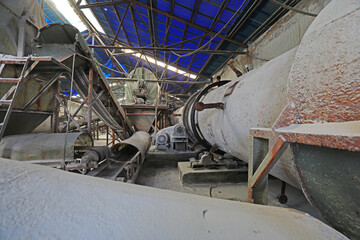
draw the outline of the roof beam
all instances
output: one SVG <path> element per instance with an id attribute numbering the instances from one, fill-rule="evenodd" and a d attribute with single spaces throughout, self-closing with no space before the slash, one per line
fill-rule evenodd
<path id="1" fill-rule="evenodd" d="M 193 38 L 185 40 L 181 42 L 174 43 L 166 46 L 169 48 L 174 47 L 174 46 L 182 44 L 196 40 L 202 37 L 201 35 L 199 36 L 197 36 Z"/>
<path id="2" fill-rule="evenodd" d="M 166 83 L 183 84 L 190 84 L 188 85 L 197 84 L 203 84 L 210 83 L 206 81 L 202 82 L 186 82 L 182 81 L 166 80 L 165 79 L 161 80 L 145 79 L 145 81 L 150 82 L 162 82 Z M 120 82 L 125 81 L 130 81 L 132 82 L 137 81 L 140 79 L 132 78 L 128 78 L 114 77 L 110 77 L 105 79 L 112 81 L 118 81 Z"/>
<path id="3" fill-rule="evenodd" d="M 193 49 L 179 49 L 175 48 L 157 47 L 135 47 L 121 46 L 93 45 L 89 45 L 87 46 L 91 48 L 108 49 L 120 49 L 118 50 L 126 49 L 140 51 L 155 51 L 174 52 L 191 52 L 195 50 Z M 197 51 L 200 53 L 220 54 L 246 54 L 246 52 L 242 51 L 219 50 L 215 50 L 204 49 Z M 114 55 L 118 55 L 115 52 Z"/>
<path id="4" fill-rule="evenodd" d="M 214 28 L 217 22 L 220 15 L 221 15 L 229 1 L 230 0 L 224 0 L 220 6 L 215 18 L 210 27 L 211 31 Z M 196 57 L 197 53 L 195 53 L 192 57 L 191 61 L 188 67 L 188 71 L 191 68 L 192 64 L 194 61 Z M 202 45 L 205 39 L 206 35 L 204 34 L 202 37 L 201 41 L 199 43 L 198 48 Z M 204 66 L 203 64 L 203 69 L 208 62 L 208 60 Z M 214 55 L 210 55 L 208 59 L 209 59 Z"/>
<path id="5" fill-rule="evenodd" d="M 128 0 L 124 0 L 122 1 L 117 1 L 103 2 L 88 4 L 82 5 L 80 5 L 77 7 L 81 9 L 86 8 L 93 8 L 107 6 L 116 5 L 130 2 Z"/>
<path id="6" fill-rule="evenodd" d="M 136 33 L 137 39 L 139 46 L 142 46 L 141 43 L 139 35 L 138 30 L 136 23 L 135 18 L 133 11 L 133 6 L 130 6 L 130 11 L 132 19 Z"/>
<path id="7" fill-rule="evenodd" d="M 58 16 L 61 20 L 62 21 L 65 23 L 67 22 L 59 15 L 57 11 L 55 11 L 53 7 L 46 1 L 48 0 L 45 0 L 45 2 L 50 9 Z M 50 17 L 49 19 L 51 20 Z"/>
<path id="8" fill-rule="evenodd" d="M 143 52 L 136 50 L 135 51 L 136 47 L 132 47 L 127 45 L 123 43 L 120 44 L 123 46 L 107 46 L 105 47 L 112 48 L 117 48 L 115 47 L 129 49 L 133 48 L 135 52 L 142 53 L 143 53 Z M 190 73 L 195 75 L 199 75 L 199 73 L 198 72 L 190 71 L 185 68 L 181 67 L 177 68 L 179 69 L 186 72 L 186 73 Z M 111 40 L 113 39 L 107 36 L 102 36 L 105 37 L 107 39 Z M 201 75 L 200 76 L 205 78 L 209 78 L 209 76 Z M 149 56 L 154 58 L 156 57 L 154 56 Z M 145 53 L 144 56 L 145 57 L 146 57 Z M 171 66 L 173 65 L 168 64 Z M 182 74 L 180 75 L 185 75 L 183 74 Z"/>
<path id="9" fill-rule="evenodd" d="M 202 0 L 198 0 L 197 3 L 195 1 L 194 4 L 191 15 L 190 22 L 193 23 L 195 19 L 196 15 L 198 12 L 201 1 Z M 182 39 L 180 47 L 182 49 L 184 45 L 184 43 L 188 30 L 189 25 L 186 25 L 184 30 Z M 177 68 L 179 66 L 180 58 L 181 57 L 179 57 L 176 63 Z"/>
<path id="10" fill-rule="evenodd" d="M 205 32 L 211 36 L 213 36 L 217 33 L 206 28 L 202 27 L 198 25 L 185 20 L 179 17 L 177 17 L 169 13 L 163 11 L 156 8 L 152 8 L 148 5 L 134 0 L 129 0 L 125 1 L 119 1 L 105 2 L 89 4 L 79 6 L 79 8 L 87 8 L 100 7 L 119 4 L 126 3 L 130 3 L 136 5 L 138 5 L 145 8 L 161 14 L 170 18 L 178 21 L 202 31 Z M 244 46 L 244 44 L 223 35 L 219 34 L 218 37 L 222 39 L 230 42 L 240 46 Z"/>
<path id="11" fill-rule="evenodd" d="M 236 33 L 250 16 L 256 9 L 260 4 L 263 1 L 261 0 L 255 2 L 254 3 L 247 12 L 235 28 L 230 35 L 230 36 L 234 36 Z M 270 19 L 280 14 L 286 10 L 282 9 L 280 12 L 281 8 L 277 9 L 264 24 Z M 233 57 L 236 54 L 232 54 L 220 67 L 218 67 L 214 73 L 218 72 L 221 68 L 222 69 L 229 59 Z M 248 40 L 251 36 L 249 38 L 245 40 L 246 43 Z M 286 0 L 286 2 L 284 3 L 286 3 L 290 0 Z M 240 48 L 236 49 L 239 50 Z M 200 74 L 202 71 L 201 69 Z M 189 91 L 191 88 L 190 86 Z M 256 31 L 258 31 L 257 29 Z"/>
<path id="12" fill-rule="evenodd" d="M 127 36 L 125 29 L 123 27 L 123 22 L 129 9 L 130 5 L 129 3 L 126 8 L 125 12 L 123 16 L 120 21 L 120 17 L 116 8 L 116 6 L 114 6 L 116 14 L 119 20 L 119 25 L 115 36 L 114 37 L 114 41 L 113 39 L 112 45 L 114 45 L 117 39 L 120 29 L 123 28 L 124 33 L 127 38 L 128 44 L 131 45 L 131 44 Z"/>
<path id="13" fill-rule="evenodd" d="M 100 10 L 104 17 L 106 21 L 114 35 L 114 36 L 117 36 L 117 34 L 115 35 L 115 32 L 110 23 L 108 17 L 104 12 L 102 8 Z M 106 54 L 108 55 L 110 59 L 113 58 L 115 62 L 115 64 L 119 69 L 119 64 L 120 64 L 116 58 L 115 56 L 114 58 L 112 51 L 110 54 L 110 52 Z M 120 23 L 120 16 L 118 14 L 116 7 L 114 6 L 115 10 L 114 8 L 116 14 L 119 21 Z M 125 31 L 124 33 L 126 38 L 129 43 L 130 43 L 127 35 Z M 126 56 L 129 63 L 130 63 L 130 60 L 128 56 Z M 125 73 L 125 71 L 121 65 L 121 69 L 123 69 Z M 96 16 L 94 12 L 93 11 L 93 15 Z M 98 2 L 98 0 L 95 1 Z M 108 51 L 107 49 L 106 51 Z"/>

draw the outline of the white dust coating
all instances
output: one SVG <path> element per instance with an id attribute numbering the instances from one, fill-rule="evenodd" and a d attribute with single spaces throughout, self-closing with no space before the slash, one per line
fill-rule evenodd
<path id="1" fill-rule="evenodd" d="M 256 205 L 210 198 L 188 194 L 168 191 L 80 175 L 46 167 L 10 160 L 0 159 L 0 239 L 346 239 L 343 235 L 316 219 L 303 213 L 289 209 Z"/>
<path id="2" fill-rule="evenodd" d="M 323 123 L 303 124 L 293 124 L 285 128 L 281 128 L 277 129 L 277 132 L 286 132 L 304 134 L 335 136 L 360 137 L 360 121 L 350 121 L 348 122 L 334 122 L 326 123 L 328 122 Z"/>

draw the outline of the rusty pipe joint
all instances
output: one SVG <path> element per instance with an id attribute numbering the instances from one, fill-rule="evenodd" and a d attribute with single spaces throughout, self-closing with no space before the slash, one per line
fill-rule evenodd
<path id="1" fill-rule="evenodd" d="M 202 111 L 206 109 L 216 108 L 217 109 L 222 109 L 223 111 L 224 107 L 224 103 L 221 102 L 213 103 L 204 104 L 203 102 L 197 102 L 195 105 L 195 109 L 198 111 Z"/>

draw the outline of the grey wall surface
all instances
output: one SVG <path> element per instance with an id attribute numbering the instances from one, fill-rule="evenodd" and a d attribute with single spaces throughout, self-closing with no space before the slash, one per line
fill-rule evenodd
<path id="1" fill-rule="evenodd" d="M 299 45 L 304 34 L 315 18 L 315 17 L 310 16 L 290 11 L 284 16 L 252 44 L 248 47 L 249 55 L 240 55 L 234 59 L 235 61 L 234 65 L 239 71 L 245 72 L 245 65 L 250 65 L 253 69 L 265 63 L 265 60 L 270 60 L 290 50 Z M 332 0 L 302 0 L 295 8 L 312 13 L 317 14 Z M 237 78 L 235 72 L 229 67 L 227 66 L 216 75 L 220 75 L 223 80 L 233 80 Z"/>

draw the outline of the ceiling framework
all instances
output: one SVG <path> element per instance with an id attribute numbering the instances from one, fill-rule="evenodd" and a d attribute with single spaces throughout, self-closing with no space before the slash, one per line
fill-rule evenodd
<path id="1" fill-rule="evenodd" d="M 107 67 L 108 76 L 121 79 L 125 77 L 136 66 L 143 66 L 153 71 L 160 82 L 164 81 L 164 91 L 180 94 L 191 92 L 201 88 L 202 84 L 191 84 L 196 81 L 207 83 L 214 74 L 220 70 L 228 60 L 240 54 L 246 54 L 246 47 L 289 10 L 276 4 L 269 0 L 225 0 L 221 1 L 205 0 L 182 1 L 176 0 L 126 0 L 122 1 L 98 0 L 68 0 L 76 11 L 91 33 L 97 36 L 95 42 L 88 38 L 87 42 L 93 50 Z M 106 33 L 102 35 L 95 29 L 82 12 L 82 9 L 90 9 Z M 300 0 L 277 0 L 282 4 L 293 8 Z M 182 85 L 175 82 L 182 81 Z"/>

